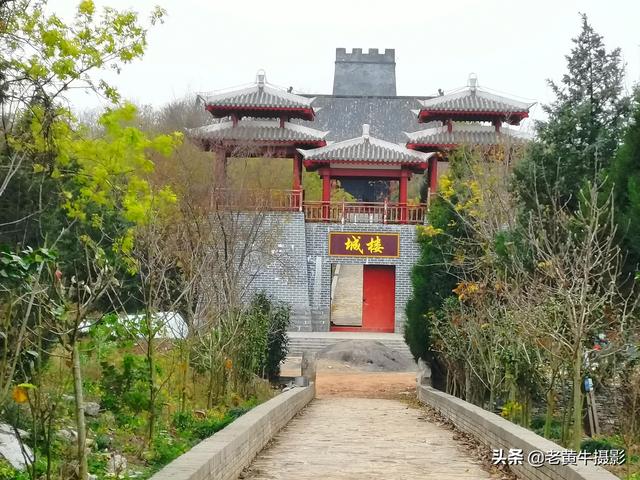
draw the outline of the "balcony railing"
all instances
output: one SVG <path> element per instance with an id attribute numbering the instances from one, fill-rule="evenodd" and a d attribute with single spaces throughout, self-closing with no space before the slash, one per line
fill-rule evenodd
<path id="1" fill-rule="evenodd" d="M 397 224 L 423 224 L 426 218 L 427 204 L 414 205 L 391 202 L 382 202 L 310 201 L 304 200 L 303 190 L 247 190 L 215 189 L 211 196 L 211 206 L 222 206 L 242 210 L 283 211 L 300 211 L 304 213 L 306 222 L 372 223 Z"/>
<path id="2" fill-rule="evenodd" d="M 420 224 L 424 223 L 427 208 L 426 204 L 414 205 L 386 202 L 340 202 L 304 201 L 302 207 L 306 221 L 313 222 L 364 223 L 390 223 L 395 224 L 399 223 Z"/>

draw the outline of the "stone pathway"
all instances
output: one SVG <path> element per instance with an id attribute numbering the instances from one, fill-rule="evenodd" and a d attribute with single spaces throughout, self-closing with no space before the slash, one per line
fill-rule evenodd
<path id="1" fill-rule="evenodd" d="M 412 408 L 397 400 L 357 398 L 329 398 L 316 399 L 296 417 L 277 435 L 272 443 L 260 453 L 243 477 L 253 479 L 410 479 L 466 480 L 494 478 L 480 466 L 478 461 L 466 454 L 461 446 L 452 439 L 452 432 L 425 420 L 420 410 Z"/>
<path id="2" fill-rule="evenodd" d="M 336 282 L 335 289 L 332 289 L 331 320 L 335 325 L 346 326 L 362 326 L 362 302 L 363 280 L 363 269 L 362 265 L 345 265 L 336 265 L 337 275 L 333 278 Z"/>

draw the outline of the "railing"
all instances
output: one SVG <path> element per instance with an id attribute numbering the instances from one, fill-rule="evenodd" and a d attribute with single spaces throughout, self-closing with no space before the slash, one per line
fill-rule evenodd
<path id="1" fill-rule="evenodd" d="M 241 210 L 288 211 L 303 211 L 307 222 L 370 223 L 395 224 L 424 224 L 428 206 L 424 204 L 413 205 L 390 202 L 305 201 L 302 190 L 238 190 L 218 188 L 211 191 L 211 206 L 221 206 Z"/>
<path id="2" fill-rule="evenodd" d="M 305 220 L 311 222 L 369 223 L 395 224 L 399 223 L 420 224 L 424 223 L 427 208 L 425 204 L 414 205 L 386 202 L 338 202 L 304 201 L 302 207 L 305 214 Z"/>

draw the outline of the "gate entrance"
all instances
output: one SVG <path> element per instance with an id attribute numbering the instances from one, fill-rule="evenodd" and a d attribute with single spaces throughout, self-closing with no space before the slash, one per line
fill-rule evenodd
<path id="1" fill-rule="evenodd" d="M 395 314 L 395 267 L 383 265 L 365 265 L 363 269 L 363 280 L 362 325 L 363 330 L 382 332 L 394 332 Z"/>
<path id="2" fill-rule="evenodd" d="M 332 266 L 331 303 L 331 331 L 360 331 L 393 333 L 395 326 L 395 267 L 384 265 L 353 265 L 337 264 Z"/>

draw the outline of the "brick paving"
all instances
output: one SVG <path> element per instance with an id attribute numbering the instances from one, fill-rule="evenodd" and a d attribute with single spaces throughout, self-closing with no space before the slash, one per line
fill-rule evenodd
<path id="1" fill-rule="evenodd" d="M 497 478 L 482 469 L 478 461 L 466 453 L 463 446 L 453 441 L 452 432 L 427 421 L 420 410 L 410 407 L 401 401 L 384 399 L 327 397 L 314 400 L 277 435 L 272 443 L 256 457 L 250 468 L 244 473 L 243 478 L 258 479 L 416 479 L 462 480 Z"/>

